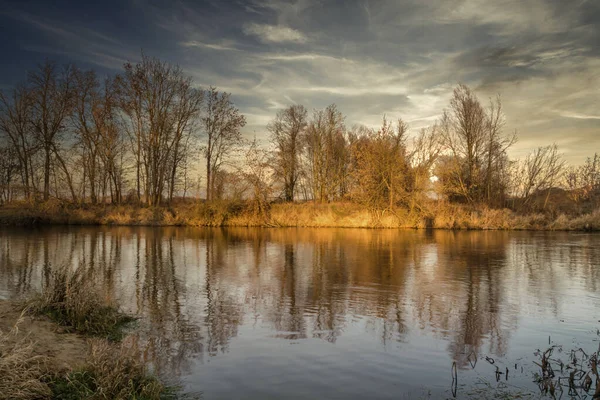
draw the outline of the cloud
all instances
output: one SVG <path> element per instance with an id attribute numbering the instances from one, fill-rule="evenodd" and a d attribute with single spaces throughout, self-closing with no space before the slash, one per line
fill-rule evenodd
<path id="1" fill-rule="evenodd" d="M 240 50 L 230 46 L 217 44 L 205 43 L 198 41 L 194 40 L 190 40 L 190 41 L 181 42 L 180 44 L 182 47 L 186 47 L 190 48 L 197 47 L 206 48 L 214 50 L 227 51 L 238 51 Z"/>
<path id="2" fill-rule="evenodd" d="M 246 35 L 250 35 L 258 37 L 262 42 L 269 43 L 282 43 L 286 42 L 305 43 L 309 40 L 302 32 L 286 26 L 251 23 L 245 26 L 243 30 Z"/>
<path id="3" fill-rule="evenodd" d="M 119 69 L 123 59 L 136 60 L 141 47 L 146 54 L 179 64 L 201 86 L 213 85 L 230 93 L 241 111 L 248 114 L 250 131 L 263 136 L 265 122 L 273 118 L 277 109 L 296 103 L 303 104 L 310 110 L 334 103 L 345 113 L 348 127 L 355 123 L 378 126 L 384 113 L 390 118 L 400 117 L 410 123 L 411 132 L 434 122 L 448 104 L 453 89 L 458 82 L 470 85 L 485 104 L 490 97 L 501 94 L 507 119 L 506 132 L 517 130 L 520 139 L 513 151 L 517 155 L 537 146 L 567 137 L 577 137 L 566 150 L 569 161 L 579 162 L 589 149 L 600 146 L 600 121 L 597 107 L 600 90 L 600 46 L 600 2 L 591 0 L 571 2 L 560 0 L 375 0 L 250 0 L 220 1 L 212 0 L 165 2 L 149 0 L 127 2 L 127 23 L 114 23 L 117 13 L 106 14 L 107 23 L 97 24 L 98 14 L 84 10 L 88 5 L 55 11 L 50 6 L 38 7 L 22 2 L 15 6 L 21 13 L 0 11 L 0 15 L 26 22 L 20 32 L 15 32 L 9 44 L 41 53 L 67 55 L 75 59 Z M 27 34 L 26 27 L 36 27 L 36 37 Z M 34 65 L 17 57 L 15 63 Z M 94 21 L 86 20 L 87 14 L 95 16 Z"/>
<path id="4" fill-rule="evenodd" d="M 568 118 L 581 119 L 600 120 L 600 115 L 589 115 L 572 112 L 566 111 L 557 111 L 558 114 L 563 117 Z"/>

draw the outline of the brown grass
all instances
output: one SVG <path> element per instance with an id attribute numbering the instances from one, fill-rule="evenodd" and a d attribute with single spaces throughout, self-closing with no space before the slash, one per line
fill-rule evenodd
<path id="1" fill-rule="evenodd" d="M 112 340 L 119 340 L 123 334 L 123 329 L 127 323 L 131 322 L 135 319 L 120 312 L 116 306 L 105 301 L 98 292 L 93 278 L 84 275 L 82 267 L 72 271 L 64 267 L 52 271 L 49 281 L 40 294 L 28 302 L 28 310 L 36 314 L 46 315 L 59 324 L 70 328 L 79 333 L 95 336 L 100 336 Z"/>
<path id="2" fill-rule="evenodd" d="M 47 367 L 48 358 L 34 353 L 33 344 L 26 335 L 24 336 L 19 334 L 19 325 L 23 318 L 23 314 L 8 333 L 0 331 L 0 400 L 19 399 L 25 400 L 50 398 L 52 393 L 47 384 L 43 382 L 44 377 L 48 374 Z"/>
<path id="3" fill-rule="evenodd" d="M 36 298 L 28 302 L 28 307 L 17 317 L 14 310 L 20 302 L 0 301 L 0 328 L 9 327 L 8 319 L 19 319 L 9 332 L 0 331 L 0 400 L 17 399 L 50 399 L 73 400 L 127 399 L 150 400 L 177 398 L 178 391 L 160 382 L 151 372 L 136 338 L 129 337 L 120 342 L 114 341 L 121 338 L 121 323 L 131 319 L 118 312 L 117 308 L 104 302 L 95 289 L 94 281 L 85 276 L 81 268 L 71 272 L 63 267 L 52 272 L 50 282 Z M 56 325 L 52 324 L 44 317 L 35 317 L 31 314 L 48 316 L 57 323 L 79 333 L 100 337 L 87 338 L 89 348 L 86 354 L 83 336 L 56 333 Z M 67 357 L 70 362 L 66 366 L 56 359 L 63 357 L 66 343 L 70 338 L 77 342 L 67 350 L 79 350 L 80 354 L 73 354 Z M 38 345 L 37 340 L 50 343 Z M 27 330 L 20 330 L 21 323 Z"/>
<path id="4" fill-rule="evenodd" d="M 85 399 L 89 400 L 120 399 L 135 399 L 156 400 L 176 397 L 175 391 L 163 384 L 151 374 L 142 356 L 143 354 L 139 347 L 136 339 L 131 337 L 119 344 L 114 344 L 102 339 L 93 339 L 89 341 L 89 351 L 88 362 L 84 367 L 55 378 L 49 383 L 55 398 L 66 399 Z"/>
<path id="5" fill-rule="evenodd" d="M 556 211 L 519 213 L 506 209 L 494 209 L 481 206 L 471 206 L 431 200 L 417 206 L 412 212 L 402 207 L 384 211 L 369 210 L 359 204 L 347 202 L 316 204 L 311 202 L 301 203 L 275 203 L 271 205 L 268 215 L 257 215 L 251 203 L 220 201 L 208 203 L 192 201 L 180 202 L 173 206 L 148 208 L 131 205 L 88 205 L 78 206 L 54 201 L 33 206 L 25 204 L 8 205 L 0 209 L 0 224 L 20 225 L 41 224 L 79 224 L 165 226 L 229 226 L 252 227 L 337 227 L 360 228 L 421 228 L 430 227 L 440 229 L 526 230 L 600 230 L 600 209 L 583 214 L 567 214 Z"/>

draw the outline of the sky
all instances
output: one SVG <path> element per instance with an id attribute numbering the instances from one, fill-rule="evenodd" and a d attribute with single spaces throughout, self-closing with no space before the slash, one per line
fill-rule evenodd
<path id="1" fill-rule="evenodd" d="M 600 0 L 231 0 L 171 1 L 139 0 L 68 1 L 62 0 L 0 0 L 0 51 L 4 56 L 0 64 L 0 90 L 26 78 L 26 71 L 47 59 L 96 69 L 101 75 L 117 74 L 125 61 L 137 62 L 143 53 L 178 65 L 202 87 L 214 86 L 232 94 L 233 101 L 247 117 L 246 135 L 267 140 L 266 125 L 280 109 L 292 104 L 304 104 L 310 111 L 335 103 L 346 116 L 346 124 L 379 125 L 384 114 L 390 119 L 403 118 L 414 133 L 437 120 L 448 103 L 454 87 L 461 82 L 473 88 L 484 103 L 500 93 L 507 121 L 505 131 L 517 131 L 519 140 L 511 151 L 513 157 L 522 157 L 537 146 L 557 143 L 566 160 L 577 164 L 600 150 Z"/>

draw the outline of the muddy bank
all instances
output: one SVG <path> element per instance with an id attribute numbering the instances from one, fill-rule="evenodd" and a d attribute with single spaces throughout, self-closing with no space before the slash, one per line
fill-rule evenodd
<path id="1" fill-rule="evenodd" d="M 49 371 L 60 372 L 75 369 L 85 364 L 88 351 L 87 341 L 85 337 L 72 333 L 67 332 L 63 327 L 57 325 L 45 316 L 34 316 L 22 314 L 23 302 L 0 299 L 0 331 L 5 335 L 6 341 L 0 341 L 0 354 L 4 354 L 7 349 L 24 338 L 32 344 L 33 356 L 47 357 Z M 8 334 L 13 328 L 16 334 Z"/>

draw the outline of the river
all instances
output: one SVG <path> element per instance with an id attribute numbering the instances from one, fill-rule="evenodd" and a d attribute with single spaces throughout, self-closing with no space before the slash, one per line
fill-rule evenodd
<path id="1" fill-rule="evenodd" d="M 202 393 L 203 399 L 391 399 L 448 398 L 470 398 L 478 387 L 505 385 L 516 390 L 537 390 L 533 376 L 536 349 L 546 349 L 550 343 L 563 345 L 566 351 L 581 347 L 592 352 L 598 348 L 600 321 L 600 235 L 587 233 L 444 231 L 339 229 L 242 229 L 115 227 L 62 227 L 0 229 L 0 298 L 23 297 L 40 288 L 52 268 L 65 265 L 84 268 L 90 279 L 97 279 L 102 295 L 119 303 L 123 310 L 141 317 L 136 333 L 146 342 L 147 355 L 161 375 L 179 378 L 188 392 Z M 458 385 L 453 389 L 451 367 L 456 361 Z M 504 373 L 497 383 L 496 366 Z"/>

